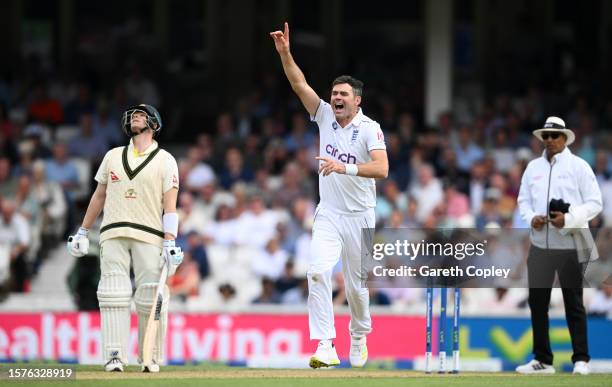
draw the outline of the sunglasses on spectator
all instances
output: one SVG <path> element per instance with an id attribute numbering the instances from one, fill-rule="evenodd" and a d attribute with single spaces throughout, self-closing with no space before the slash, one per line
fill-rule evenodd
<path id="1" fill-rule="evenodd" d="M 543 132 L 541 136 L 543 140 L 547 140 L 549 137 L 554 140 L 560 138 L 558 137 L 562 134 L 559 132 Z"/>

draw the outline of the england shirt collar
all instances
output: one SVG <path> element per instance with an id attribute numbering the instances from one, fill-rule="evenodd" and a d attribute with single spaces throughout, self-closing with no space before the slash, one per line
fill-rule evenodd
<path id="1" fill-rule="evenodd" d="M 362 110 L 360 107 L 358 112 L 351 122 L 345 127 L 342 129 L 349 129 L 351 126 L 356 127 L 360 126 L 360 125 L 363 120 L 364 114 L 363 116 Z"/>

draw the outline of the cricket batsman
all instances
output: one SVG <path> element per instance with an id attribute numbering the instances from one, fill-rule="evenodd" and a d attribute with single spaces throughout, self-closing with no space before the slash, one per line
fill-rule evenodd
<path id="1" fill-rule="evenodd" d="M 360 106 L 364 83 L 350 76 L 343 75 L 333 80 L 330 103 L 323 101 L 307 83 L 304 75 L 293 59 L 290 50 L 288 23 L 284 23 L 284 30 L 270 33 L 281 60 L 284 71 L 292 87 L 311 117 L 318 124 L 320 137 L 319 178 L 320 201 L 316 209 L 311 248 L 311 258 L 307 275 L 309 287 L 308 303 L 310 338 L 319 341 L 315 354 L 310 358 L 310 367 L 315 368 L 334 366 L 340 364 L 333 341 L 336 336 L 332 302 L 332 270 L 341 256 L 346 290 L 351 316 L 349 329 L 351 337 L 350 362 L 353 367 L 363 367 L 367 360 L 366 336 L 372 331 L 368 289 L 362 286 L 366 274 L 361 271 L 361 238 L 363 229 L 373 229 L 375 225 L 376 188 L 375 179 L 387 178 L 388 172 L 388 162 L 383 133 L 378 123 L 363 114 Z"/>
<path id="2" fill-rule="evenodd" d="M 115 148 L 107 152 L 95 176 L 98 185 L 91 198 L 81 226 L 76 234 L 68 238 L 67 246 L 69 253 L 78 258 L 87 254 L 89 245 L 88 231 L 102 210 L 104 210 L 100 236 L 101 276 L 97 292 L 101 315 L 102 337 L 102 348 L 106 371 L 122 372 L 129 361 L 127 351 L 130 326 L 130 307 L 132 296 L 132 284 L 130 278 L 130 263 L 134 268 L 136 289 L 134 296 L 138 317 L 139 349 L 139 363 L 142 358 L 142 345 L 148 318 L 154 300 L 162 266 L 167 264 L 169 275 L 173 275 L 183 259 L 181 248 L 174 245 L 178 230 L 178 218 L 176 206 L 179 185 L 177 163 L 172 155 L 159 147 L 154 137 L 162 128 L 161 116 L 153 106 L 142 104 L 130 108 L 123 113 L 122 128 L 130 138 L 129 145 Z M 142 372 L 159 372 L 159 366 L 163 361 L 163 345 L 166 332 L 169 292 L 166 286 L 160 326 L 155 341 L 152 366 L 148 367 L 142 366 Z"/>

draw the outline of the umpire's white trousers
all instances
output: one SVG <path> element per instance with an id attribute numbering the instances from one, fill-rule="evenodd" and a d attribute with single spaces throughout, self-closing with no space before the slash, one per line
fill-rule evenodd
<path id="1" fill-rule="evenodd" d="M 374 208 L 355 215 L 348 215 L 338 214 L 330 210 L 319 207 L 315 215 L 311 248 L 311 257 L 308 272 L 309 293 L 308 302 L 310 338 L 314 340 L 332 339 L 336 337 L 332 299 L 332 270 L 341 257 L 346 296 L 349 304 L 351 316 L 349 331 L 353 337 L 361 337 L 367 335 L 371 330 L 371 319 L 369 311 L 369 296 L 368 289 L 364 287 L 366 273 L 362 273 L 361 266 L 361 257 L 362 231 L 372 231 L 375 226 L 375 217 Z"/>

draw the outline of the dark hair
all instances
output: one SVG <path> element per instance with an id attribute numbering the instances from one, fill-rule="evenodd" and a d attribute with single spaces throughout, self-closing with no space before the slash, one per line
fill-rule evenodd
<path id="1" fill-rule="evenodd" d="M 361 81 L 351 76 L 347 75 L 341 75 L 334 80 L 332 84 L 332 88 L 336 85 L 345 83 L 349 84 L 352 88 L 355 96 L 362 96 L 363 92 L 364 83 Z"/>

